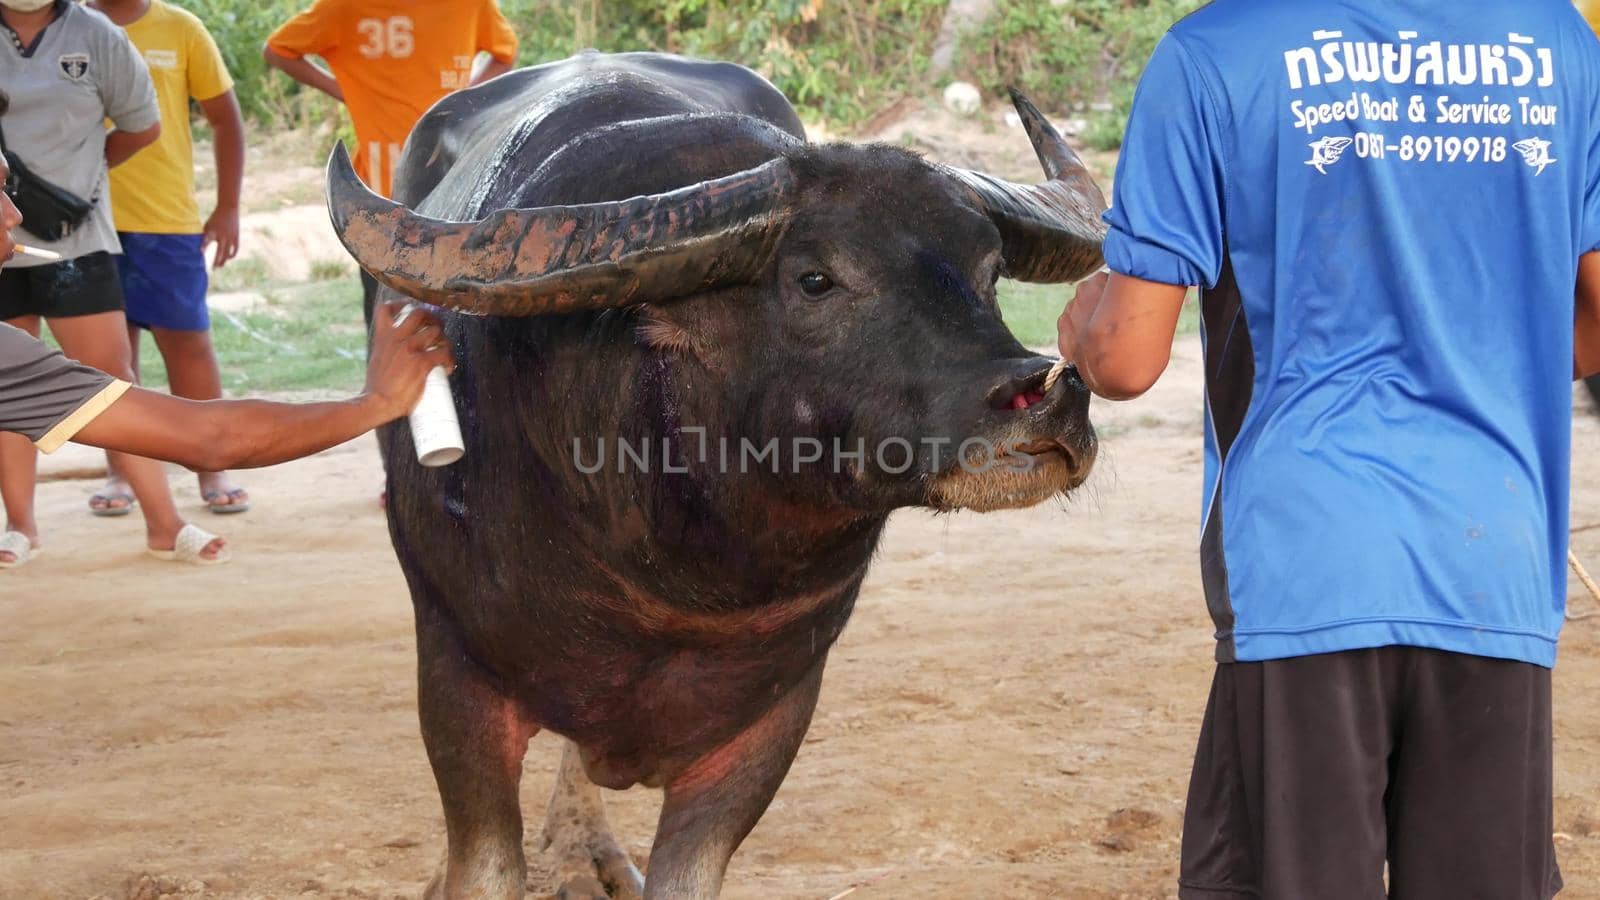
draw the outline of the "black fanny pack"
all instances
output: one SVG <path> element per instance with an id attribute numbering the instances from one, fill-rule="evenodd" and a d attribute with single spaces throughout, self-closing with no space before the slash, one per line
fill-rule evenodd
<path id="1" fill-rule="evenodd" d="M 95 205 L 37 175 L 13 152 L 5 147 L 3 130 L 0 130 L 0 153 L 4 154 L 11 175 L 3 188 L 22 214 L 24 224 L 28 231 L 46 241 L 52 242 L 62 240 L 87 219 L 93 211 Z"/>

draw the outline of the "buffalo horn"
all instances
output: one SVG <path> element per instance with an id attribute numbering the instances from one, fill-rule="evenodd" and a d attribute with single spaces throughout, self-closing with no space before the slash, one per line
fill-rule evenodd
<path id="1" fill-rule="evenodd" d="M 355 173 L 342 143 L 329 158 L 327 199 L 334 230 L 360 266 L 382 283 L 410 297 L 471 314 L 509 316 L 552 314 L 616 307 L 669 299 L 720 285 L 750 281 L 767 265 L 787 221 L 794 179 L 782 158 L 735 174 L 665 193 L 612 202 L 501 210 L 473 223 L 428 218 L 368 190 Z"/>
<path id="2" fill-rule="evenodd" d="M 1100 216 L 1106 208 L 1104 197 L 1079 157 L 1035 106 L 1016 88 L 1009 92 L 1048 180 L 1038 185 L 1019 185 L 982 173 L 952 167 L 949 171 L 978 194 L 988 214 L 1001 233 L 1007 275 L 1018 280 L 1045 283 L 1076 281 L 1102 266 L 1101 246 L 1106 230 Z"/>

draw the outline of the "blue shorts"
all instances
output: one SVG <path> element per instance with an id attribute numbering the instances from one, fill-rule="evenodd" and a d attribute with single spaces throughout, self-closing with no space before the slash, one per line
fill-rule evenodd
<path id="1" fill-rule="evenodd" d="M 211 327 L 207 305 L 208 274 L 202 246 L 202 234 L 159 234 L 118 232 L 124 251 L 118 259 L 118 268 L 126 304 L 127 322 L 133 326 L 183 331 L 207 331 Z"/>

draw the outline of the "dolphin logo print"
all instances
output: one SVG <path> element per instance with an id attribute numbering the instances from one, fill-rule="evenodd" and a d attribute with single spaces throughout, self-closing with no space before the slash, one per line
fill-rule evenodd
<path id="1" fill-rule="evenodd" d="M 1304 163 L 1315 168 L 1321 174 L 1326 175 L 1325 166 L 1337 163 L 1340 159 L 1345 149 L 1352 143 L 1352 139 L 1339 137 L 1324 137 L 1308 144 L 1312 151 L 1312 158 Z"/>
<path id="2" fill-rule="evenodd" d="M 1535 176 L 1541 174 L 1547 166 L 1559 161 L 1549 155 L 1550 141 L 1538 138 L 1529 138 L 1514 143 L 1512 147 L 1521 154 L 1525 163 L 1531 167 L 1535 167 Z"/>

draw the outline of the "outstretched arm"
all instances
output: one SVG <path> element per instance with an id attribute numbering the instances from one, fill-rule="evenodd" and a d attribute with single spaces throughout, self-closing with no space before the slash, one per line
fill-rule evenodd
<path id="1" fill-rule="evenodd" d="M 365 391 L 351 400 L 300 404 L 253 400 L 192 401 L 134 387 L 76 433 L 73 441 L 178 463 L 199 471 L 215 471 L 271 465 L 303 457 L 344 442 L 412 411 L 420 395 L 427 373 L 435 366 L 453 367 L 438 321 L 416 311 L 395 325 L 396 306 L 384 303 L 375 310 L 373 342 Z"/>
<path id="2" fill-rule="evenodd" d="M 1075 296 L 1058 319 L 1059 350 L 1063 358 L 1073 362 L 1088 387 L 1097 395 L 1116 400 L 1133 399 L 1151 388 L 1168 365 L 1179 316 L 1187 291 L 1186 287 L 1149 281 L 1120 274 L 1101 272 L 1079 284 Z"/>

